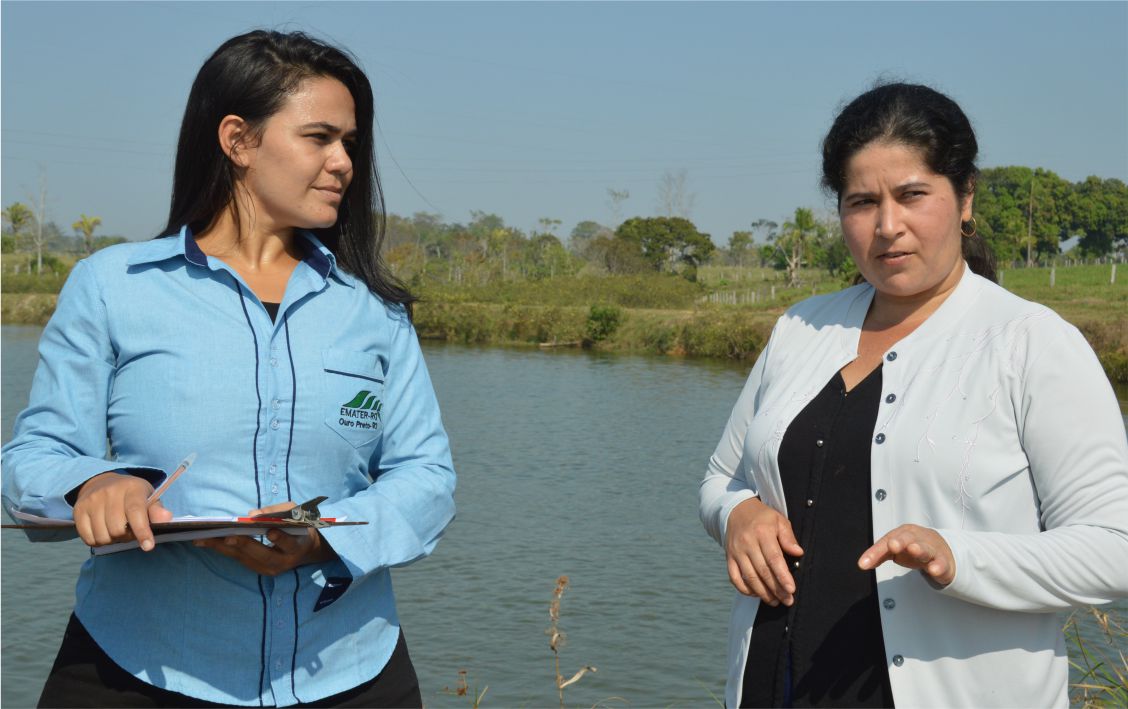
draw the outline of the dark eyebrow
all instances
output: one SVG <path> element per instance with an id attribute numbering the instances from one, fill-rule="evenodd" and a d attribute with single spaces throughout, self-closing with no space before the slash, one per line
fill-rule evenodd
<path id="1" fill-rule="evenodd" d="M 902 184 L 895 187 L 893 191 L 902 192 L 916 188 L 928 188 L 932 186 L 929 183 L 920 181 L 915 181 Z M 867 191 L 861 191 L 846 194 L 842 199 L 842 203 L 850 200 L 865 197 L 872 198 L 875 193 Z"/>
<path id="2" fill-rule="evenodd" d="M 862 197 L 873 197 L 874 193 L 872 192 L 852 192 L 854 193 L 849 193 L 843 196 L 841 201 L 844 202 L 850 201 L 850 200 Z"/>
<path id="3" fill-rule="evenodd" d="M 319 129 L 332 134 L 339 134 L 343 132 L 339 127 L 327 122 L 315 122 L 301 125 L 301 130 Z M 355 129 L 344 134 L 349 137 L 357 136 L 357 132 Z"/>

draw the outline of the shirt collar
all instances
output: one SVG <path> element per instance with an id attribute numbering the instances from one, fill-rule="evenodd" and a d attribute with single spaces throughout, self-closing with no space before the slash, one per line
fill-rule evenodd
<path id="1" fill-rule="evenodd" d="M 188 225 L 183 225 L 176 236 L 161 237 L 140 243 L 127 262 L 129 266 L 154 263 L 178 256 L 185 258 L 188 262 L 201 267 L 209 267 L 207 256 L 198 246 Z M 332 275 L 342 284 L 352 287 L 351 279 L 344 277 L 337 264 L 336 256 L 315 236 L 307 230 L 297 230 L 298 234 L 304 238 L 299 243 L 303 253 L 303 262 L 324 279 Z"/>

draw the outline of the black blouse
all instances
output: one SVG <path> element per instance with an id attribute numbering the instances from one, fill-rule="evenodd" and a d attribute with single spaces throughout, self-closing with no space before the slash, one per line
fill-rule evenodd
<path id="1" fill-rule="evenodd" d="M 778 458 L 789 519 L 804 554 L 800 558 L 787 557 L 797 586 L 793 606 L 761 604 L 755 621 L 745 668 L 741 707 L 778 706 L 893 707 L 882 635 L 874 571 L 864 572 L 857 568 L 858 557 L 873 543 L 870 501 L 870 444 L 880 404 L 882 381 L 880 366 L 847 394 L 841 374 L 836 373 L 822 390 L 792 421 L 782 441 Z"/>
<path id="2" fill-rule="evenodd" d="M 276 321 L 280 303 L 270 302 L 265 302 L 264 300 L 263 304 L 269 315 L 272 321 L 272 322 Z"/>

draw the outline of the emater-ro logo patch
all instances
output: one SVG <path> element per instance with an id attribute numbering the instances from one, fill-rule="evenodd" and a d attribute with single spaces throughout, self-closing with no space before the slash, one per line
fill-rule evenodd
<path id="1" fill-rule="evenodd" d="M 382 403 L 377 395 L 368 390 L 361 390 L 349 401 L 341 406 L 339 424 L 344 427 L 363 429 L 378 429 L 382 408 Z"/>

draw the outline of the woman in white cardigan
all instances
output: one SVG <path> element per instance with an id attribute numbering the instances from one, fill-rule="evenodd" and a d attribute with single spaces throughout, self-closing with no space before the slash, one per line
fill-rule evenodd
<path id="1" fill-rule="evenodd" d="M 1057 610 L 1128 597 L 1128 443 L 1116 399 L 1095 355 L 1077 330 L 1044 306 L 1022 300 L 996 285 L 993 263 L 972 218 L 977 144 L 968 119 L 952 100 L 928 87 L 889 83 L 861 95 L 841 111 L 823 144 L 823 183 L 837 197 L 844 239 L 865 282 L 843 291 L 802 301 L 781 317 L 739 397 L 700 487 L 700 512 L 705 528 L 726 550 L 728 573 L 737 593 L 730 625 L 727 706 L 1068 706 L 1067 658 Z"/>

